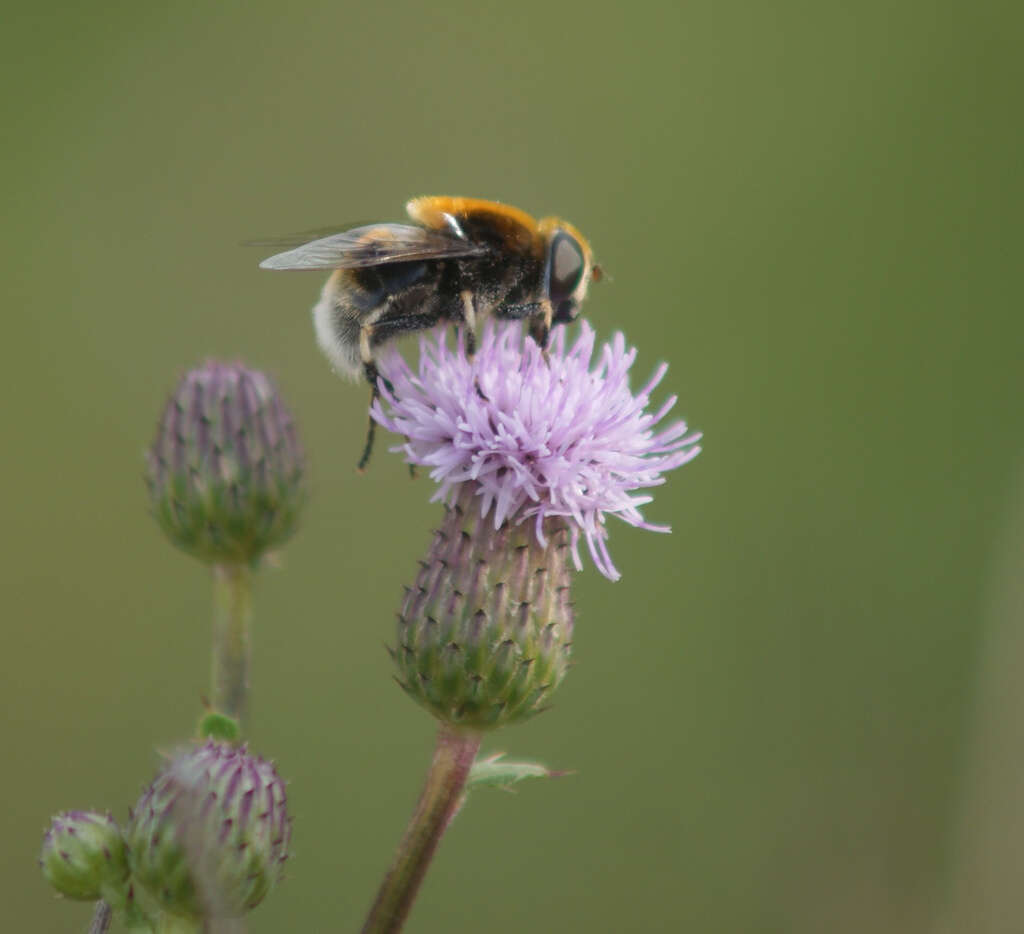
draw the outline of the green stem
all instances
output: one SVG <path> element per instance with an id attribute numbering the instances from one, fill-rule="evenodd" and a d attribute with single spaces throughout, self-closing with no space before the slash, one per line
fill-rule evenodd
<path id="1" fill-rule="evenodd" d="M 214 566 L 214 606 L 211 702 L 215 710 L 241 722 L 246 713 L 249 677 L 252 570 L 245 564 L 220 564 Z"/>
<path id="2" fill-rule="evenodd" d="M 397 852 L 395 860 L 383 882 L 362 930 L 362 934 L 394 934 L 401 930 L 442 835 L 459 806 L 468 775 L 481 741 L 481 734 L 459 731 L 442 723 L 439 731 L 434 756 L 418 803 Z"/>

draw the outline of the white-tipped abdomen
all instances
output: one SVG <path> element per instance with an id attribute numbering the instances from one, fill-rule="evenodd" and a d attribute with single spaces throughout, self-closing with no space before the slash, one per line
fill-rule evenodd
<path id="1" fill-rule="evenodd" d="M 325 284 L 319 300 L 313 308 L 312 313 L 317 342 L 339 375 L 351 379 L 359 379 L 363 373 L 363 364 L 360 357 L 359 344 L 360 324 L 338 300 L 343 297 L 338 288 L 339 273 L 335 272 Z"/>

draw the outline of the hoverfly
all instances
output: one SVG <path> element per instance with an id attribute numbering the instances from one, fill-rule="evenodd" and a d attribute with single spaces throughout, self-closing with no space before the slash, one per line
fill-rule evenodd
<path id="1" fill-rule="evenodd" d="M 262 261 L 261 268 L 288 270 L 333 270 L 312 313 L 320 347 L 338 371 L 350 377 L 362 374 L 371 386 L 371 406 L 379 391 L 375 351 L 394 337 L 450 321 L 464 329 L 467 353 L 474 353 L 478 323 L 486 316 L 528 320 L 530 336 L 543 348 L 553 325 L 574 321 L 591 281 L 601 278 L 588 242 L 572 224 L 554 217 L 537 220 L 518 209 L 501 203 L 472 198 L 433 196 L 411 199 L 405 207 L 414 224 L 383 223 L 364 226 L 323 237 Z M 373 445 L 374 423 L 371 417 L 365 448 L 357 466 L 361 470 L 367 465 Z"/>

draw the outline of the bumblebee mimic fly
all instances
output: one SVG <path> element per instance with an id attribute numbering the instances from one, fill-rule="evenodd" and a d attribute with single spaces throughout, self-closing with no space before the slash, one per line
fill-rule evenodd
<path id="1" fill-rule="evenodd" d="M 554 216 L 537 220 L 520 210 L 501 203 L 469 198 L 432 196 L 411 199 L 405 207 L 414 224 L 383 223 L 364 226 L 317 239 L 264 260 L 260 265 L 266 269 L 332 271 L 313 310 L 315 331 L 321 349 L 340 373 L 357 378 L 361 373 L 371 385 L 371 404 L 378 394 L 377 349 L 394 337 L 452 321 L 464 331 L 467 353 L 474 354 L 477 324 L 486 316 L 527 320 L 531 337 L 545 348 L 552 325 L 574 321 L 591 281 L 601 278 L 588 243 L 574 226 Z M 357 466 L 363 470 L 372 451 L 374 423 L 371 417 L 365 448 Z"/>

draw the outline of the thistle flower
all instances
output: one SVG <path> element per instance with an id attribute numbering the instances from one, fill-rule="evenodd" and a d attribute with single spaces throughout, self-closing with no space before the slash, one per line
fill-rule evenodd
<path id="1" fill-rule="evenodd" d="M 566 671 L 572 633 L 568 559 L 581 569 L 579 542 L 583 539 L 596 566 L 610 580 L 620 577 L 607 550 L 606 516 L 613 515 L 637 527 L 665 533 L 669 527 L 648 523 L 639 511 L 652 497 L 638 492 L 664 483 L 664 474 L 697 456 L 699 437 L 679 421 L 658 427 L 677 400 L 673 396 L 652 413 L 645 410 L 667 368 L 663 363 L 637 394 L 629 389 L 628 376 L 636 355 L 619 333 L 595 353 L 595 331 L 585 322 L 571 346 L 560 327 L 546 354 L 513 323 L 486 325 L 477 354 L 468 359 L 461 341 L 451 350 L 443 334 L 421 340 L 418 370 L 414 372 L 396 352 L 383 358 L 380 369 L 388 382 L 371 414 L 380 424 L 406 439 L 398 448 L 409 463 L 425 467 L 439 486 L 433 497 L 450 507 L 414 587 L 408 592 L 399 617 L 398 644 L 394 654 L 403 688 L 445 722 L 481 729 L 519 720 L 543 708 Z"/>
<path id="2" fill-rule="evenodd" d="M 494 526 L 533 519 L 536 535 L 543 542 L 543 521 L 551 516 L 569 519 L 574 566 L 581 569 L 577 542 L 582 535 L 600 572 L 614 581 L 619 577 L 607 549 L 606 515 L 615 515 L 633 526 L 665 533 L 670 527 L 648 523 L 638 509 L 653 498 L 633 492 L 663 484 L 663 474 L 692 460 L 699 452 L 699 436 L 679 420 L 655 431 L 677 400 L 673 395 L 654 413 L 645 412 L 651 393 L 663 379 L 668 364 L 661 364 L 639 393 L 630 392 L 628 378 L 637 350 L 627 349 L 621 332 L 600 348 L 598 365 L 592 367 L 596 334 L 585 321 L 577 340 L 567 349 L 565 328 L 556 329 L 547 355 L 513 323 L 486 326 L 478 353 L 469 360 L 461 344 L 452 352 L 441 333 L 434 340 L 422 339 L 419 372 L 414 374 L 397 353 L 390 354 L 380 367 L 394 389 L 383 393 L 390 411 L 377 402 L 373 415 L 380 424 L 407 439 L 400 447 L 409 463 L 425 467 L 440 486 L 432 499 L 454 502 L 459 485 L 469 482 L 475 489 L 482 516 L 492 511 Z"/>
<path id="3" fill-rule="evenodd" d="M 123 838 L 117 824 L 110 815 L 86 811 L 67 811 L 54 816 L 44 838 L 39 864 L 46 879 L 61 894 L 71 899 L 94 901 L 103 898 L 110 902 L 121 903 L 127 893 L 129 872 Z"/>
<path id="4" fill-rule="evenodd" d="M 191 918 L 236 917 L 256 906 L 282 877 L 290 839 L 291 823 L 286 811 L 285 785 L 270 763 L 239 748 L 211 741 L 172 760 L 142 795 L 132 813 L 125 833 L 132 875 L 167 912 Z"/>
<path id="5" fill-rule="evenodd" d="M 294 532 L 305 493 L 303 452 L 291 416 L 267 375 L 240 365 L 210 361 L 184 375 L 167 404 L 147 458 L 147 482 L 153 512 L 167 536 L 178 547 L 208 562 L 254 562 L 267 550 L 283 544 Z"/>

